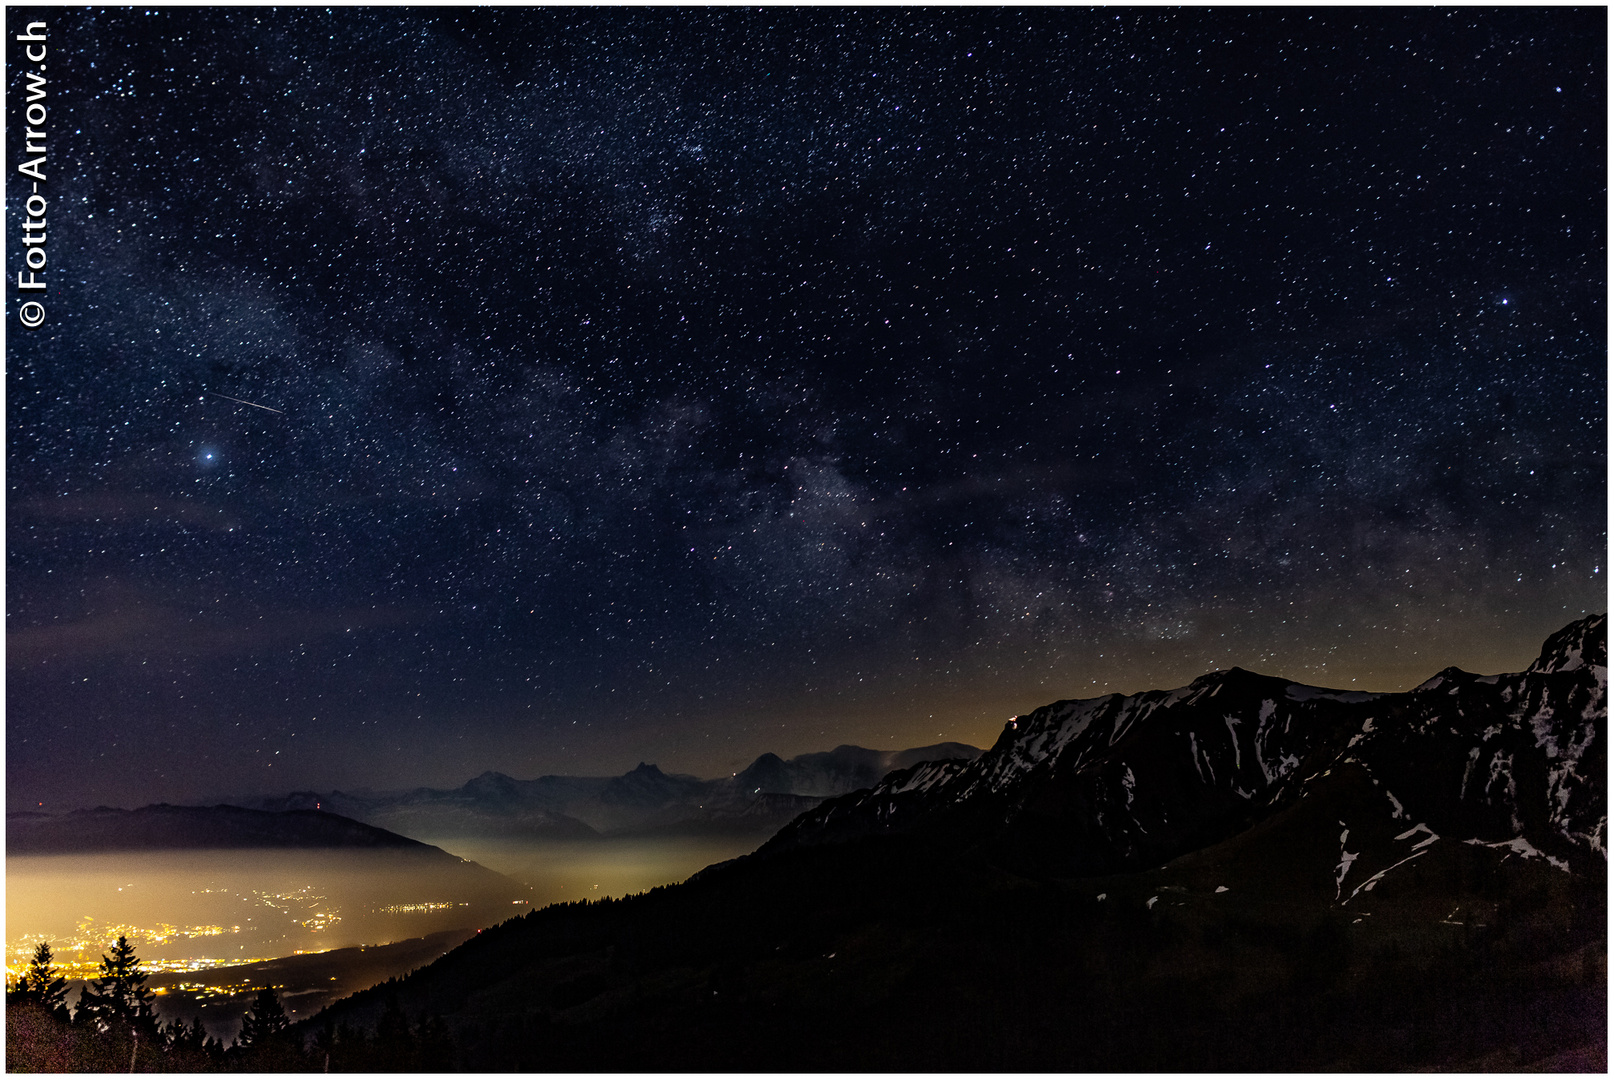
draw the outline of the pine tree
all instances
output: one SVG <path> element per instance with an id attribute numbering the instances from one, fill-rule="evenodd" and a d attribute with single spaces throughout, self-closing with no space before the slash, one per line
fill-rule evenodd
<path id="1" fill-rule="evenodd" d="M 15 982 L 7 986 L 6 1000 L 8 1004 L 30 1002 L 40 1004 L 47 1012 L 66 1020 L 66 983 L 52 963 L 52 955 L 48 942 L 40 941 L 37 946 L 28 966 Z"/>
<path id="2" fill-rule="evenodd" d="M 156 995 L 144 986 L 149 975 L 141 969 L 134 948 L 120 935 L 110 955 L 103 954 L 99 975 L 82 993 L 75 1022 L 90 1021 L 102 1032 L 127 1029 L 131 1034 L 142 1032 L 155 1036 L 157 1027 L 152 1004 Z"/>
<path id="3" fill-rule="evenodd" d="M 271 985 L 260 992 L 244 1017 L 242 1029 L 237 1039 L 237 1045 L 244 1048 L 260 1045 L 289 1026 L 289 1020 L 274 989 Z"/>
<path id="4" fill-rule="evenodd" d="M 222 1058 L 226 1049 L 222 1041 L 209 1035 L 199 1017 L 194 1020 L 192 1037 L 202 1053 L 209 1058 L 217 1060 Z"/>
<path id="5" fill-rule="evenodd" d="M 162 1028 L 163 1038 L 170 1050 L 182 1053 L 200 1053 L 205 1051 L 209 1038 L 200 1018 L 196 1017 L 190 1026 L 182 1019 L 177 1019 Z"/>
<path id="6" fill-rule="evenodd" d="M 307 1071 L 313 1063 L 305 1051 L 303 1040 L 289 1031 L 290 1021 L 273 987 L 265 987 L 257 996 L 243 1020 L 242 1031 L 226 1057 L 233 1062 L 231 1067 L 248 1071 L 282 1073 Z"/>
<path id="7" fill-rule="evenodd" d="M 53 1015 L 66 1018 L 66 981 L 52 962 L 53 958 L 48 942 L 41 941 L 37 946 L 26 973 L 34 999 Z"/>

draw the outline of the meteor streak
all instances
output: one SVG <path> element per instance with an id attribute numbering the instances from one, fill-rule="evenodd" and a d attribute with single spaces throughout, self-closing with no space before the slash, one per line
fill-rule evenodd
<path id="1" fill-rule="evenodd" d="M 241 404 L 263 409 L 278 414 L 284 415 L 284 411 L 248 401 L 209 391 L 205 391 L 205 393 Z"/>

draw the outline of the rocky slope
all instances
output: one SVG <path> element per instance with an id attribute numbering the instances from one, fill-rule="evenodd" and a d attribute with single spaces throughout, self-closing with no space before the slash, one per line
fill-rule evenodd
<path id="1" fill-rule="evenodd" d="M 1417 831 L 1407 841 L 1421 853 L 1439 836 L 1458 842 L 1507 846 L 1559 866 L 1606 867 L 1606 618 L 1598 614 L 1579 621 L 1548 638 L 1537 661 L 1521 674 L 1478 676 L 1451 667 L 1406 693 L 1366 694 L 1306 686 L 1237 669 L 1203 676 L 1181 689 L 1053 703 L 1010 721 L 994 746 L 974 762 L 929 762 L 889 776 L 871 789 L 831 800 L 794 821 L 761 850 L 765 854 L 870 835 L 958 832 L 993 844 L 1011 865 L 1070 875 L 1144 869 L 1233 836 L 1295 802 L 1333 769 L 1352 764 L 1380 794 L 1386 819 Z"/>

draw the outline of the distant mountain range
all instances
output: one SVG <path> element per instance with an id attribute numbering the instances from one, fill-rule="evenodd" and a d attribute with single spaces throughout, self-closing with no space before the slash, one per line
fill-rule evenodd
<path id="1" fill-rule="evenodd" d="M 387 1010 L 441 1017 L 455 1037 L 457 1067 L 485 1071 L 1383 1071 L 1413 1068 L 1603 1070 L 1607 1062 L 1606 618 L 1597 614 L 1554 633 L 1525 672 L 1480 677 L 1451 667 L 1407 693 L 1364 694 L 1306 686 L 1237 669 L 1209 674 L 1180 689 L 1054 703 L 1014 720 L 979 758 L 915 764 L 801 814 L 756 853 L 626 901 L 552 906 L 488 930 L 409 978 L 353 996 L 298 1028 L 309 1035 L 334 1022 L 374 1028 Z M 662 781 L 635 770 L 614 791 Z"/>
<path id="2" fill-rule="evenodd" d="M 525 837 L 551 839 L 584 839 L 606 835 L 734 833 L 764 837 L 827 798 L 873 787 L 891 770 L 908 768 L 925 761 L 969 761 L 980 755 L 979 748 L 951 742 L 899 751 L 880 751 L 847 745 L 786 760 L 768 752 L 732 777 L 708 780 L 662 772 L 655 764 L 645 764 L 617 777 L 548 776 L 522 781 L 498 772 L 486 772 L 456 789 L 419 788 L 386 792 L 295 792 L 288 795 L 226 801 L 261 810 L 326 810 L 405 835 L 433 837 Z"/>

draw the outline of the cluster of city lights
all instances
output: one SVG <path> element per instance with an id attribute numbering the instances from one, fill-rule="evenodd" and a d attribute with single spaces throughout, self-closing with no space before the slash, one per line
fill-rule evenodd
<path id="1" fill-rule="evenodd" d="M 79 919 L 75 935 L 55 939 L 43 934 L 25 934 L 12 937 L 5 945 L 5 964 L 8 978 L 14 979 L 26 968 L 40 942 L 45 940 L 51 947 L 54 965 L 66 979 L 90 979 L 99 974 L 101 955 L 112 948 L 121 936 L 137 948 L 167 944 L 176 940 L 213 937 L 240 932 L 241 926 L 199 925 L 182 927 L 160 922 L 154 927 L 142 927 L 130 924 L 97 924 L 93 917 Z M 238 959 L 189 958 L 181 960 L 158 960 L 141 957 L 141 967 L 148 972 L 190 971 L 243 962 Z"/>
<path id="2" fill-rule="evenodd" d="M 156 990 L 158 994 L 181 992 L 188 993 L 199 999 L 228 998 L 246 994 L 253 994 L 264 989 L 265 984 L 258 982 L 243 982 L 216 984 L 193 982 L 182 982 L 170 988 Z M 254 960 L 244 962 L 255 963 L 260 961 Z M 280 984 L 275 984 L 277 989 L 281 989 Z"/>
<path id="3" fill-rule="evenodd" d="M 468 907 L 469 903 L 463 902 L 420 902 L 391 905 L 375 909 L 378 913 L 391 914 L 405 914 L 422 913 L 448 910 L 458 907 Z"/>
<path id="4" fill-rule="evenodd" d="M 101 961 L 121 936 L 136 948 L 142 969 L 150 974 L 189 973 L 260 962 L 273 957 L 226 957 L 200 956 L 176 958 L 154 958 L 153 951 L 171 951 L 175 942 L 240 934 L 255 929 L 251 917 L 240 924 L 180 926 L 164 922 L 151 926 L 100 922 L 88 915 L 78 920 L 74 934 L 57 936 L 31 932 L 11 937 L 5 944 L 5 967 L 8 980 L 15 980 L 27 967 L 40 941 L 50 944 L 53 966 L 68 980 L 91 980 L 101 975 Z M 314 934 L 328 931 L 342 920 L 339 908 L 327 907 L 328 897 L 309 885 L 289 891 L 277 892 L 215 888 L 192 890 L 193 895 L 219 893 L 287 915 L 292 923 Z M 469 907 L 469 902 L 441 901 L 413 901 L 371 909 L 377 914 L 406 915 L 434 913 Z M 190 991 L 212 996 L 239 993 L 243 988 L 186 982 L 157 992 Z M 296 954 L 329 951 L 327 947 L 295 950 Z"/>

